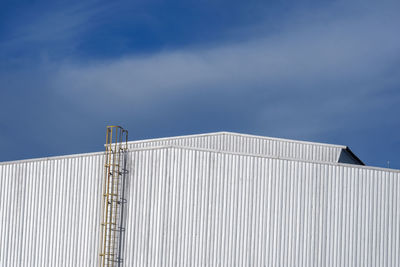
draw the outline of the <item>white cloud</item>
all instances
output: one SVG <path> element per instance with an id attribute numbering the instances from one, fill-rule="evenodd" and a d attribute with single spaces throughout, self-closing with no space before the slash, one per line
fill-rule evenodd
<path id="1" fill-rule="evenodd" d="M 299 26 L 293 26 L 273 36 L 265 37 L 258 36 L 244 42 L 223 44 L 209 48 L 184 49 L 175 51 L 166 51 L 143 57 L 127 56 L 118 59 L 88 64 L 69 64 L 62 66 L 52 80 L 53 86 L 65 94 L 84 101 L 94 98 L 99 99 L 113 99 L 122 103 L 140 106 L 163 103 L 166 97 L 184 95 L 194 91 L 215 90 L 228 93 L 235 90 L 244 92 L 253 88 L 273 91 L 278 89 L 289 94 L 297 89 L 306 94 L 314 94 L 320 98 L 324 95 L 319 91 L 335 90 L 337 95 L 353 97 L 366 90 L 376 90 L 389 77 L 384 73 L 398 58 L 400 50 L 400 37 L 397 33 L 400 19 L 386 14 L 366 13 L 353 18 L 333 18 L 320 24 L 315 19 Z M 348 92 L 348 88 L 342 88 L 344 84 L 359 85 Z"/>
<path id="2" fill-rule="evenodd" d="M 273 135 L 287 136 L 295 130 L 299 138 L 310 138 L 323 132 L 341 129 L 346 126 L 346 121 L 361 117 L 367 111 L 378 110 L 392 99 L 398 99 L 392 95 L 376 97 L 378 91 L 400 83 L 395 67 L 399 65 L 400 37 L 397 29 L 400 24 L 400 18 L 388 8 L 358 11 L 353 15 L 345 14 L 339 16 L 335 6 L 335 16 L 308 16 L 290 19 L 282 30 L 273 34 L 254 34 L 245 41 L 221 43 L 212 47 L 188 47 L 178 50 L 160 52 L 144 56 L 125 56 L 115 59 L 82 63 L 74 61 L 48 62 L 36 69 L 37 76 L 42 75 L 47 82 L 40 81 L 40 85 L 33 77 L 31 86 L 46 86 L 52 90 L 54 95 L 66 99 L 71 105 L 87 112 L 93 116 L 103 116 L 106 109 L 116 112 L 128 110 L 131 116 L 149 110 L 168 112 L 172 110 L 188 108 L 182 102 L 210 107 L 219 112 L 249 112 L 247 129 L 260 132 L 266 127 L 274 129 Z"/>

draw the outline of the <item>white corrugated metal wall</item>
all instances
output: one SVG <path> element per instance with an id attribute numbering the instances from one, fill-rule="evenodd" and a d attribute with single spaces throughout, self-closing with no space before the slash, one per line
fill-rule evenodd
<path id="1" fill-rule="evenodd" d="M 195 149 L 167 147 L 163 148 L 136 150 L 129 152 L 129 177 L 127 181 L 126 228 L 123 255 L 125 266 L 362 266 L 400 266 L 400 182 L 399 172 L 357 166 L 300 161 Z M 63 157 L 13 163 L 0 164 L 0 178 L 2 182 L 0 201 L 0 266 L 94 266 L 97 259 L 100 195 L 103 165 L 101 153 L 71 157 Z"/>
<path id="2" fill-rule="evenodd" d="M 400 246 L 399 173 L 344 165 L 324 164 L 185 149 L 175 148 L 133 152 L 135 171 L 130 189 L 130 203 L 127 221 L 127 239 L 125 253 L 128 266 L 400 266 Z"/>
<path id="3" fill-rule="evenodd" d="M 81 156 L 63 157 L 29 161 L 24 161 L 6 164 L 0 164 L 0 177 L 1 181 L 0 194 L 0 214 L 1 218 L 0 231 L 0 266 L 95 266 L 97 251 L 97 234 L 99 223 L 100 201 L 100 186 L 103 169 L 103 153 Z"/>

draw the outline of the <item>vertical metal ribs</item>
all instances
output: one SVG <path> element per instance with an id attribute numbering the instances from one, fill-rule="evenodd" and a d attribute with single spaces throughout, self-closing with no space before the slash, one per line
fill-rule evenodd
<path id="1" fill-rule="evenodd" d="M 127 149 L 128 132 L 119 126 L 107 126 L 106 141 L 106 147 L 104 171 L 103 193 L 102 198 L 101 230 L 100 243 L 100 254 L 99 267 L 115 267 L 120 260 L 119 258 L 119 242 L 121 231 L 121 215 L 123 183 L 122 182 L 124 168 L 123 164 Z"/>

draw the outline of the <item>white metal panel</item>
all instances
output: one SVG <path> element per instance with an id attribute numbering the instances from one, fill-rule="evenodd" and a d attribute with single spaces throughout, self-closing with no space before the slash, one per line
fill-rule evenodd
<path id="1" fill-rule="evenodd" d="M 129 176 L 126 182 L 126 219 L 123 256 L 125 266 L 364 266 L 400 266 L 400 181 L 399 172 L 357 166 L 299 161 L 205 150 L 169 147 L 164 148 L 136 150 L 129 153 Z M 0 219 L 0 266 L 95 266 L 98 258 L 98 235 L 103 158 L 101 154 L 84 155 L 0 164 Z"/>
<path id="2" fill-rule="evenodd" d="M 316 143 L 284 139 L 257 136 L 225 132 L 219 132 L 217 133 L 184 136 L 178 137 L 153 139 L 130 142 L 129 145 L 130 149 L 163 146 L 170 145 L 217 150 L 249 154 L 258 154 L 268 156 L 299 159 L 311 161 L 338 162 L 342 150 L 347 148 L 344 146 Z"/>
<path id="3" fill-rule="evenodd" d="M 127 222 L 127 241 L 125 251 L 127 266 L 399 266 L 399 246 L 399 173 L 340 165 L 323 164 L 176 148 L 133 152 L 133 158 L 136 166 L 129 198 L 135 200 L 129 207 Z"/>
<path id="4" fill-rule="evenodd" d="M 100 193 L 103 160 L 101 154 L 84 156 L 18 162 L 7 164 L 0 164 L 1 195 L 0 212 L 1 217 L 0 232 L 0 266 L 95 266 L 97 251 L 97 235 L 99 223 Z"/>

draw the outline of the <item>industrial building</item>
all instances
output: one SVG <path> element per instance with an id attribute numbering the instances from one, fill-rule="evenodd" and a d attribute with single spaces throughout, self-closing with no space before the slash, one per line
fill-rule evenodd
<path id="1" fill-rule="evenodd" d="M 212 133 L 128 142 L 124 154 L 124 169 L 122 183 L 121 214 L 119 218 L 120 230 L 117 241 L 118 259 L 111 266 L 294 266 L 301 267 L 324 266 L 400 266 L 400 171 L 366 166 L 347 146 L 324 144 L 225 132 Z M 104 173 L 106 152 L 98 152 L 0 163 L 0 266 L 99 266 L 99 252 Z"/>

